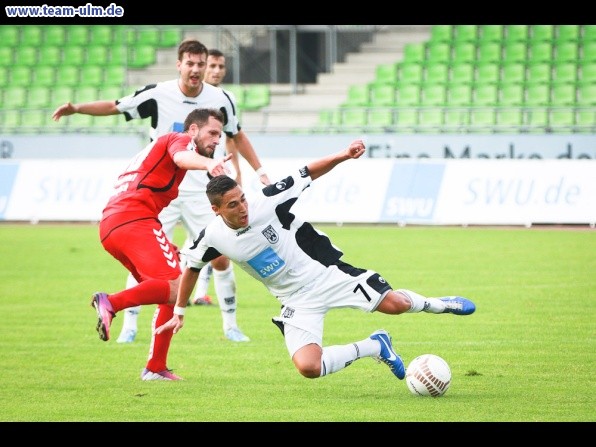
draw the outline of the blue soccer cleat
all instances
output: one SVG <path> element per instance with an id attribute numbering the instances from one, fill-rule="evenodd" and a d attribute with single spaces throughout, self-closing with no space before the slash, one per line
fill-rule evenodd
<path id="1" fill-rule="evenodd" d="M 476 308 L 473 302 L 465 298 L 458 296 L 449 296 L 447 297 L 438 298 L 446 305 L 445 309 L 442 313 L 451 313 L 457 315 L 469 315 L 475 312 Z"/>
<path id="2" fill-rule="evenodd" d="M 401 358 L 393 349 L 390 335 L 384 330 L 378 330 L 370 336 L 371 339 L 379 341 L 381 349 L 378 359 L 388 365 L 393 374 L 400 380 L 404 379 L 405 375 L 405 367 Z"/>

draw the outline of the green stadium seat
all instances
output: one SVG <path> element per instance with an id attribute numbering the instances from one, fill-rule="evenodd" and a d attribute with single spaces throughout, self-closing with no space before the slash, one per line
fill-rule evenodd
<path id="1" fill-rule="evenodd" d="M 443 123 L 446 129 L 451 129 L 457 131 L 468 126 L 470 122 L 470 109 L 467 107 L 455 107 L 451 105 L 445 109 L 444 117 L 444 121 Z"/>
<path id="2" fill-rule="evenodd" d="M 257 110 L 270 104 L 270 87 L 265 84 L 253 84 L 245 86 L 244 109 L 247 110 Z"/>
<path id="3" fill-rule="evenodd" d="M 13 48 L 6 46 L 0 46 L 0 66 L 9 67 L 13 65 L 14 57 L 14 53 Z"/>
<path id="4" fill-rule="evenodd" d="M 499 104 L 505 106 L 522 106 L 525 101 L 525 88 L 523 83 L 519 82 L 515 83 L 508 83 L 500 84 L 499 89 Z"/>
<path id="5" fill-rule="evenodd" d="M 67 37 L 66 27 L 61 25 L 48 25 L 44 26 L 43 33 L 43 46 L 50 46 L 61 47 L 66 43 Z"/>
<path id="6" fill-rule="evenodd" d="M 497 83 L 478 83 L 474 85 L 473 102 L 474 106 L 495 106 L 498 102 L 499 92 Z"/>
<path id="7" fill-rule="evenodd" d="M 498 43 L 500 44 L 504 36 L 504 25 L 480 25 L 479 30 L 478 45 L 481 46 L 489 42 Z"/>
<path id="8" fill-rule="evenodd" d="M 43 39 L 43 34 L 41 26 L 31 25 L 26 25 L 21 27 L 20 37 L 19 42 L 19 46 L 27 46 L 38 47 L 42 45 Z"/>
<path id="9" fill-rule="evenodd" d="M 33 80 L 33 75 L 34 71 L 30 67 L 24 66 L 15 66 L 11 69 L 10 76 L 10 88 L 17 87 L 27 87 L 32 84 Z"/>
<path id="10" fill-rule="evenodd" d="M 553 74 L 552 78 L 553 82 L 576 82 L 578 79 L 578 66 L 576 62 L 558 62 L 553 67 Z"/>
<path id="11" fill-rule="evenodd" d="M 9 84 L 10 78 L 10 72 L 8 67 L 6 67 L 0 66 L 0 88 L 3 89 Z"/>
<path id="12" fill-rule="evenodd" d="M 156 62 L 156 51 L 154 47 L 150 45 L 134 45 L 136 46 L 129 47 L 128 62 L 129 67 L 134 68 L 143 68 L 153 64 Z"/>
<path id="13" fill-rule="evenodd" d="M 580 25 L 572 24 L 574 25 L 558 25 L 556 33 L 556 38 L 555 38 L 557 42 L 566 42 L 571 41 L 576 42 L 580 40 L 581 32 Z"/>
<path id="14" fill-rule="evenodd" d="M 98 97 L 98 88 L 95 86 L 88 85 L 84 86 L 81 86 L 76 89 L 75 94 L 75 103 L 86 103 L 96 101 L 99 99 L 104 99 Z"/>
<path id="15" fill-rule="evenodd" d="M 125 96 L 125 92 L 123 90 L 122 86 L 107 86 L 103 85 L 98 88 L 97 93 L 97 99 L 106 100 L 117 100 Z"/>
<path id="16" fill-rule="evenodd" d="M 500 79 L 501 69 L 499 63 L 486 63 L 484 64 L 479 64 L 476 69 L 476 77 L 475 82 L 480 83 L 492 83 L 496 84 Z"/>
<path id="17" fill-rule="evenodd" d="M 244 91 L 245 91 L 244 87 L 240 84 L 230 84 L 224 86 L 224 90 L 228 91 L 228 92 L 232 93 L 236 101 L 236 106 L 240 109 L 242 109 L 244 104 Z"/>
<path id="18" fill-rule="evenodd" d="M 15 49 L 14 65 L 32 67 L 36 65 L 38 61 L 38 54 L 37 47 L 31 46 L 20 46 Z"/>
<path id="19" fill-rule="evenodd" d="M 506 25 L 504 31 L 504 40 L 507 42 L 521 42 L 525 43 L 529 38 L 529 25 L 515 24 L 517 25 Z"/>
<path id="20" fill-rule="evenodd" d="M 439 82 L 446 83 L 449 79 L 450 69 L 448 63 L 429 63 L 425 66 L 424 79 L 424 83 L 435 83 Z"/>
<path id="21" fill-rule="evenodd" d="M 75 87 L 67 86 L 57 86 L 52 89 L 51 94 L 51 102 L 54 108 L 56 108 L 61 105 L 68 102 L 75 102 Z"/>
<path id="22" fill-rule="evenodd" d="M 531 64 L 542 62 L 552 62 L 553 56 L 553 47 L 551 42 L 539 41 L 541 42 L 535 42 L 530 45 L 528 49 L 528 62 Z"/>
<path id="23" fill-rule="evenodd" d="M 554 59 L 556 63 L 565 62 L 576 62 L 579 58 L 579 47 L 577 42 L 569 41 L 556 42 L 558 43 L 554 47 Z"/>
<path id="24" fill-rule="evenodd" d="M 160 42 L 160 32 L 159 28 L 155 27 L 145 27 L 138 30 L 136 35 L 135 44 L 137 46 L 146 46 L 158 47 Z"/>
<path id="25" fill-rule="evenodd" d="M 30 127 L 35 128 L 46 127 L 49 123 L 50 125 L 51 117 L 45 110 L 41 109 L 31 109 L 27 110 L 23 110 L 21 113 L 21 129 Z"/>
<path id="26" fill-rule="evenodd" d="M 369 86 L 370 98 L 370 104 L 375 107 L 382 106 L 391 106 L 395 105 L 396 101 L 396 91 L 395 84 L 380 84 L 374 83 Z"/>
<path id="27" fill-rule="evenodd" d="M 90 27 L 89 34 L 89 46 L 96 46 L 105 47 L 110 46 L 114 43 L 112 26 L 108 25 L 94 25 Z"/>
<path id="28" fill-rule="evenodd" d="M 108 86 L 117 86 L 121 87 L 127 84 L 127 70 L 123 66 L 109 65 L 103 69 L 103 85 Z"/>
<path id="29" fill-rule="evenodd" d="M 550 61 L 545 62 L 533 63 L 529 64 L 527 70 L 527 75 L 526 80 L 533 83 L 540 82 L 551 82 L 551 77 L 552 67 Z"/>
<path id="30" fill-rule="evenodd" d="M 475 65 L 471 63 L 459 63 L 452 65 L 450 72 L 450 83 L 453 84 L 469 83 L 473 83 L 475 78 Z"/>
<path id="31" fill-rule="evenodd" d="M 375 107 L 368 110 L 368 119 L 367 123 L 369 127 L 379 129 L 384 131 L 388 131 L 393 126 L 394 122 L 394 109 L 385 107 Z"/>
<path id="32" fill-rule="evenodd" d="M 370 87 L 366 84 L 354 84 L 349 86 L 346 99 L 342 105 L 347 107 L 362 106 L 366 106 L 370 105 Z M 244 94 L 248 94 L 247 90 Z M 246 96 L 245 101 L 246 103 Z"/>
<path id="33" fill-rule="evenodd" d="M 52 105 L 51 100 L 51 87 L 34 86 L 28 87 L 27 96 L 27 107 L 29 108 L 38 109 L 51 108 Z"/>
<path id="34" fill-rule="evenodd" d="M 85 64 L 101 65 L 104 66 L 108 64 L 109 56 L 108 47 L 104 46 L 99 46 L 91 46 L 87 47 L 86 52 Z"/>
<path id="35" fill-rule="evenodd" d="M 496 111 L 495 118 L 497 127 L 504 127 L 508 130 L 512 127 L 514 131 L 519 131 L 524 124 L 524 120 L 523 109 L 519 107 L 499 107 Z"/>
<path id="36" fill-rule="evenodd" d="M 97 87 L 103 85 L 103 78 L 104 72 L 102 67 L 98 65 L 83 65 L 79 70 L 79 85 L 84 86 L 90 86 Z"/>
<path id="37" fill-rule="evenodd" d="M 342 125 L 348 127 L 353 129 L 351 130 L 362 130 L 366 128 L 368 122 L 367 111 L 366 107 L 349 107 L 341 110 L 342 118 L 341 116 Z"/>
<path id="38" fill-rule="evenodd" d="M 67 38 L 65 44 L 67 46 L 84 46 L 88 45 L 89 41 L 89 34 L 87 25 L 69 25 L 67 28 Z"/>
<path id="39" fill-rule="evenodd" d="M 554 106 L 571 106 L 576 104 L 576 84 L 571 82 L 558 82 L 551 85 L 551 104 Z"/>
<path id="40" fill-rule="evenodd" d="M 4 131 L 11 130 L 17 130 L 17 128 L 20 133 L 21 119 L 21 110 L 11 110 L 13 109 L 4 110 L 0 109 L 0 124 L 3 130 Z"/>
<path id="41" fill-rule="evenodd" d="M 420 62 L 404 62 L 399 64 L 398 78 L 398 82 L 403 84 L 406 83 L 419 83 L 422 81 L 424 73 L 424 65 Z"/>
<path id="42" fill-rule="evenodd" d="M 451 47 L 450 43 L 436 42 L 429 41 L 427 44 L 426 61 L 434 63 L 449 63 L 451 59 Z"/>
<path id="43" fill-rule="evenodd" d="M 542 133 L 549 128 L 549 113 L 548 108 L 544 107 L 537 106 L 525 109 L 524 123 L 529 126 L 529 132 L 538 132 Z"/>
<path id="44" fill-rule="evenodd" d="M 466 24 L 468 25 L 455 25 L 454 30 L 454 34 L 453 43 L 457 46 L 459 43 L 466 42 L 475 44 L 478 38 L 479 33 L 478 29 L 478 25 Z"/>
<path id="45" fill-rule="evenodd" d="M 328 127 L 335 127 L 340 125 L 341 121 L 341 115 L 339 109 L 322 109 L 319 113 L 319 125 L 325 128 Z"/>
<path id="46" fill-rule="evenodd" d="M 68 65 L 77 67 L 81 66 L 84 62 L 86 54 L 86 47 L 79 45 L 69 45 L 62 48 L 62 65 Z"/>
<path id="47" fill-rule="evenodd" d="M 592 41 L 596 41 L 596 25 L 583 25 L 582 30 L 581 40 L 584 42 Z"/>
<path id="48" fill-rule="evenodd" d="M 162 48 L 178 46 L 183 39 L 183 33 L 181 29 L 176 27 L 171 28 L 165 28 L 161 30 L 160 34 L 159 43 L 159 47 L 163 47 Z"/>
<path id="49" fill-rule="evenodd" d="M 580 60 L 584 61 L 596 61 L 596 40 L 592 41 L 584 41 L 581 47 L 581 56 Z"/>
<path id="50" fill-rule="evenodd" d="M 490 63 L 500 63 L 502 56 L 502 50 L 501 43 L 491 41 L 480 44 L 477 51 L 477 63 L 480 65 Z"/>
<path id="51" fill-rule="evenodd" d="M 127 47 L 119 44 L 118 45 L 114 45 L 108 48 L 109 56 L 108 60 L 107 65 L 114 66 L 126 67 L 128 64 L 128 54 Z"/>
<path id="52" fill-rule="evenodd" d="M 430 41 L 435 42 L 450 43 L 453 38 L 453 25 L 441 25 L 437 24 L 432 26 L 431 31 Z"/>
<path id="53" fill-rule="evenodd" d="M 420 105 L 431 106 L 438 106 L 445 105 L 447 97 L 447 87 L 445 83 L 426 83 L 421 86 L 420 101 Z"/>
<path id="54" fill-rule="evenodd" d="M 553 132 L 559 133 L 564 132 L 568 132 L 572 131 L 576 123 L 575 115 L 576 115 L 574 108 L 570 107 L 564 108 L 555 107 L 550 110 L 549 119 L 549 123 Z"/>
<path id="55" fill-rule="evenodd" d="M 397 87 L 396 92 L 396 104 L 401 107 L 404 106 L 417 106 L 420 102 L 420 84 L 415 83 L 407 84 L 403 84 L 399 83 Z"/>
<path id="56" fill-rule="evenodd" d="M 488 129 L 493 129 L 496 123 L 496 115 L 494 107 L 485 107 L 481 106 L 479 107 L 475 107 L 471 109 L 470 114 L 469 121 L 472 131 L 480 132 L 484 132 Z"/>
<path id="57" fill-rule="evenodd" d="M 506 83 L 520 83 L 525 81 L 526 77 L 526 67 L 525 62 L 512 62 L 514 63 L 503 64 L 501 71 L 501 82 Z"/>
<path id="58" fill-rule="evenodd" d="M 529 40 L 532 42 L 552 42 L 555 38 L 555 26 L 550 24 L 544 25 L 532 25 L 529 30 Z"/>
<path id="59" fill-rule="evenodd" d="M 592 82 L 581 82 L 578 84 L 577 95 L 577 104 L 584 106 L 596 106 L 596 83 Z"/>
<path id="60" fill-rule="evenodd" d="M 34 73 L 34 77 L 33 84 L 37 86 L 47 87 L 51 87 L 55 85 L 55 71 L 56 71 L 55 67 L 49 66 L 38 66 Z"/>
<path id="61" fill-rule="evenodd" d="M 395 115 L 394 123 L 395 123 L 396 130 L 401 131 L 405 130 L 410 129 L 418 125 L 418 110 L 414 108 L 399 108 L 394 111 Z"/>
<path id="62" fill-rule="evenodd" d="M 463 41 L 456 44 L 453 48 L 453 53 L 452 64 L 461 63 L 470 63 L 475 62 L 476 58 L 476 44 L 471 42 Z"/>
<path id="63" fill-rule="evenodd" d="M 514 62 L 524 62 L 528 60 L 527 55 L 527 46 L 525 42 L 515 41 L 506 44 L 503 48 L 503 60 L 505 63 Z"/>
<path id="64" fill-rule="evenodd" d="M 588 61 L 583 63 L 579 64 L 579 71 L 578 80 L 582 82 L 596 82 L 596 61 Z"/>
<path id="65" fill-rule="evenodd" d="M 596 127 L 596 108 L 592 107 L 583 107 L 577 108 L 576 119 L 576 125 L 579 126 L 581 130 L 594 132 Z"/>
<path id="66" fill-rule="evenodd" d="M 459 107 L 465 106 L 469 106 L 472 104 L 473 92 L 473 88 L 471 83 L 461 83 L 453 84 L 453 83 L 449 85 L 447 92 L 447 103 L 450 107 L 454 106 Z"/>
<path id="67" fill-rule="evenodd" d="M 414 62 L 423 63 L 426 57 L 426 48 L 425 43 L 421 42 L 422 43 L 409 43 L 405 44 L 404 49 L 404 53 L 403 62 Z"/>
<path id="68" fill-rule="evenodd" d="M 550 96 L 550 85 L 545 82 L 541 82 L 537 83 L 530 83 L 526 84 L 526 105 L 531 106 L 547 106 L 551 103 Z"/>
<path id="69" fill-rule="evenodd" d="M 79 128 L 87 128 L 93 126 L 94 122 L 94 116 L 82 114 L 75 114 L 61 119 L 62 121 L 66 119 L 68 127 L 76 129 Z M 98 117 L 99 119 L 103 119 L 105 117 Z"/>
<path id="70" fill-rule="evenodd" d="M 378 64 L 375 69 L 375 83 L 395 84 L 398 79 L 398 75 L 399 67 L 398 63 L 387 63 L 385 64 Z"/>
<path id="71" fill-rule="evenodd" d="M 16 47 L 19 43 L 19 37 L 20 33 L 19 26 L 12 25 L 8 25 L 4 24 L 5 25 L 0 26 L 0 40 L 1 46 L 6 47 Z"/>
<path id="72" fill-rule="evenodd" d="M 26 103 L 27 99 L 27 88 L 19 86 L 12 87 L 12 86 L 4 91 L 3 100 L 3 109 L 20 109 L 24 107 Z"/>
<path id="73" fill-rule="evenodd" d="M 77 66 L 71 65 L 62 65 L 56 68 L 56 84 L 61 85 L 73 87 L 79 85 L 79 70 Z"/>
<path id="74" fill-rule="evenodd" d="M 62 52 L 60 47 L 56 46 L 45 45 L 40 47 L 38 53 L 38 67 L 44 66 L 48 66 L 55 67 L 61 64 L 62 56 Z"/>
<path id="75" fill-rule="evenodd" d="M 422 127 L 421 131 L 435 133 L 444 126 L 443 113 L 443 109 L 436 107 L 423 107 L 419 109 L 418 121 L 418 125 Z"/>

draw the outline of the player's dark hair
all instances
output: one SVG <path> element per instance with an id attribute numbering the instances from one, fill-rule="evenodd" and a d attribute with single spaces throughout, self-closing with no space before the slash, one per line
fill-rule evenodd
<path id="1" fill-rule="evenodd" d="M 182 61 L 185 53 L 196 54 L 204 54 L 208 55 L 208 50 L 206 46 L 197 40 L 191 39 L 186 40 L 182 41 L 178 48 L 178 60 Z"/>
<path id="2" fill-rule="evenodd" d="M 224 118 L 222 112 L 216 109 L 204 108 L 198 108 L 189 113 L 186 118 L 184 122 L 184 131 L 188 131 L 191 125 L 192 124 L 196 124 L 200 128 L 204 126 L 208 121 L 209 117 L 212 117 L 223 124 L 224 124 Z"/>
<path id="3" fill-rule="evenodd" d="M 217 49 L 209 49 L 208 54 L 208 56 L 212 56 L 217 58 L 221 57 L 225 57 L 224 53 L 221 51 Z"/>
<path id="4" fill-rule="evenodd" d="M 220 175 L 212 178 L 208 183 L 206 189 L 206 193 L 209 200 L 212 205 L 220 206 L 223 195 L 227 192 L 235 188 L 238 184 L 234 179 L 226 175 Z"/>

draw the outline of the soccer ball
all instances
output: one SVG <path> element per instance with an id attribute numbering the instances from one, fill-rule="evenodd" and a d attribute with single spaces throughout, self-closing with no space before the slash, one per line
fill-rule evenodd
<path id="1" fill-rule="evenodd" d="M 409 389 L 413 395 L 438 397 L 443 395 L 449 388 L 451 381 L 451 371 L 446 361 L 442 358 L 433 354 L 423 354 L 412 360 L 406 369 L 406 382 Z"/>

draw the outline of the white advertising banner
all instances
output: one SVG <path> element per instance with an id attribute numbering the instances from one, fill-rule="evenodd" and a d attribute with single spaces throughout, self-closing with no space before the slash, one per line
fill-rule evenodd
<path id="1" fill-rule="evenodd" d="M 429 159 L 406 160 L 386 159 L 359 159 L 342 163 L 328 174 L 316 180 L 292 209 L 304 220 L 325 223 L 371 223 L 439 225 L 517 225 L 546 224 L 596 224 L 596 160 L 451 160 Z M 0 160 L 0 221 L 98 221 L 117 177 L 129 159 L 71 160 Z M 272 182 L 294 173 L 313 158 L 262 159 Z M 262 187 L 253 170 L 242 160 L 244 190 L 248 197 Z"/>

